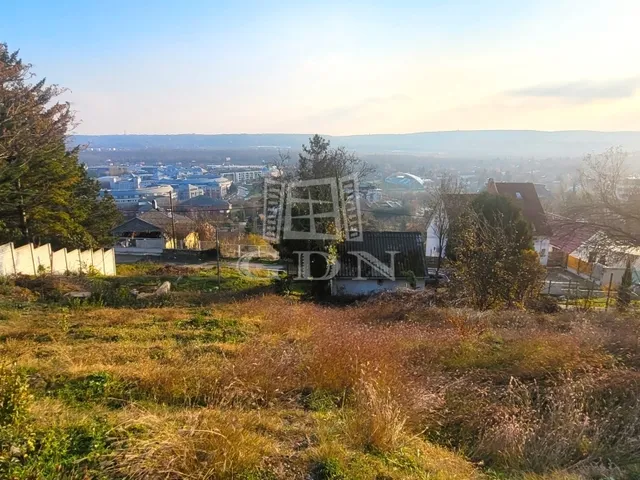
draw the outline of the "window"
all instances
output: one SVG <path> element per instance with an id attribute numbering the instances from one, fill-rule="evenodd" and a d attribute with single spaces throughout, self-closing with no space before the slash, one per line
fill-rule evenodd
<path id="1" fill-rule="evenodd" d="M 541 249 L 540 253 L 540 257 L 542 258 L 546 256 L 547 254 L 547 253 L 546 249 L 542 248 L 544 249 Z"/>

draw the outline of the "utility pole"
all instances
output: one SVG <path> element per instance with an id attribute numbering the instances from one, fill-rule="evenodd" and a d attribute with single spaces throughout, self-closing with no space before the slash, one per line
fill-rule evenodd
<path id="1" fill-rule="evenodd" d="M 220 224 L 216 223 L 216 249 L 217 265 L 218 287 L 219 289 L 221 285 L 220 259 L 220 253 L 219 232 L 219 225 Z"/>
<path id="2" fill-rule="evenodd" d="M 177 241 L 175 227 L 175 222 L 173 204 L 173 192 L 170 192 L 170 206 L 172 225 L 173 246 L 174 249 L 177 249 Z"/>

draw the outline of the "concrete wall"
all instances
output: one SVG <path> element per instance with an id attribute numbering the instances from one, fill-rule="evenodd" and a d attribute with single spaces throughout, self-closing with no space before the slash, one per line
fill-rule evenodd
<path id="1" fill-rule="evenodd" d="M 44 273 L 63 274 L 68 273 L 89 273 L 92 269 L 103 275 L 116 275 L 115 253 L 113 249 L 107 250 L 100 249 L 95 251 L 89 250 L 84 251 L 76 250 L 68 251 L 64 249 L 53 251 L 49 243 L 35 248 L 32 243 L 15 249 L 12 243 L 0 245 L 0 276 L 15 275 L 13 274 L 34 275 Z"/>

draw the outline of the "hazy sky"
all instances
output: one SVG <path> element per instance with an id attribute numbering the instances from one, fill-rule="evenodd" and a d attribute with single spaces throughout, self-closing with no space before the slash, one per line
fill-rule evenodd
<path id="1" fill-rule="evenodd" d="M 0 42 L 8 42 L 10 50 L 19 48 L 36 73 L 71 89 L 68 95 L 81 121 L 77 133 L 253 133 L 270 132 L 344 134 L 389 133 L 461 129 L 640 130 L 640 0 L 472 1 L 390 1 L 310 2 L 300 1 L 224 2 L 201 0 L 121 0 L 99 1 L 3 0 L 0 19 Z"/>

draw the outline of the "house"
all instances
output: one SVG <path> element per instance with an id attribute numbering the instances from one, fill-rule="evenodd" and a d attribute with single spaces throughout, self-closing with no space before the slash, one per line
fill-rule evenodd
<path id="1" fill-rule="evenodd" d="M 427 257 L 434 258 L 444 255 L 448 238 L 446 234 L 450 220 L 458 217 L 464 210 L 470 206 L 472 201 L 477 197 L 477 194 L 466 194 L 445 194 L 442 198 L 442 205 L 436 207 L 435 211 L 431 212 L 431 217 L 428 223 L 425 249 Z"/>
<path id="2" fill-rule="evenodd" d="M 209 213 L 228 214 L 231 210 L 232 207 L 230 202 L 220 199 L 201 195 L 189 199 L 182 202 L 176 207 L 176 211 L 186 214 L 188 216 L 192 216 L 188 213 Z"/>
<path id="3" fill-rule="evenodd" d="M 573 255 L 581 246 L 587 243 L 589 239 L 597 233 L 598 229 L 584 222 L 577 222 L 573 220 L 555 215 L 549 215 L 549 219 L 553 233 L 550 239 L 550 249 L 548 266 L 559 267 L 579 271 L 581 268 L 578 257 Z"/>
<path id="4" fill-rule="evenodd" d="M 155 210 L 151 210 L 131 219 L 112 229 L 111 234 L 118 238 L 115 247 L 116 254 L 135 254 L 158 255 L 168 248 L 180 248 L 192 249 L 199 248 L 198 235 L 196 231 L 196 222 L 186 216 L 175 213 L 173 215 Z M 174 231 L 176 242 L 174 243 Z"/>
<path id="5" fill-rule="evenodd" d="M 515 204 L 521 208 L 524 218 L 530 222 L 533 231 L 534 249 L 538 254 L 542 265 L 547 265 L 550 246 L 550 239 L 552 231 L 541 203 L 534 183 L 523 183 L 495 182 L 490 178 L 487 185 L 487 192 L 494 193 L 508 197 L 513 200 Z"/>
<path id="6" fill-rule="evenodd" d="M 331 281 L 331 295 L 364 295 L 382 291 L 412 286 L 423 289 L 425 277 L 425 264 L 423 236 L 418 232 L 376 232 L 364 231 L 363 236 L 363 241 L 346 241 L 338 245 L 338 269 L 336 275 Z"/>
<path id="7" fill-rule="evenodd" d="M 101 195 L 109 194 L 114 198 L 116 205 L 119 209 L 125 209 L 144 201 L 151 201 L 155 200 L 158 205 L 166 206 L 170 205 L 171 201 L 170 196 L 173 200 L 177 199 L 176 193 L 172 187 L 168 185 L 159 185 L 155 186 L 143 187 L 131 190 L 118 190 L 102 191 Z"/>
<path id="8" fill-rule="evenodd" d="M 242 185 L 238 185 L 237 188 L 236 196 L 241 199 L 243 199 L 247 198 L 250 194 L 250 189 Z"/>
<path id="9" fill-rule="evenodd" d="M 556 219 L 554 227 L 554 234 L 551 240 L 552 255 L 553 260 L 560 251 L 561 265 L 568 271 L 603 286 L 614 285 L 619 285 L 627 265 L 627 261 L 631 261 L 632 273 L 632 281 L 635 285 L 640 283 L 640 248 L 624 248 L 609 239 L 605 233 L 585 223 Z"/>
<path id="10" fill-rule="evenodd" d="M 487 184 L 487 191 L 493 194 L 505 196 L 511 199 L 522 211 L 523 216 L 531 225 L 533 231 L 534 249 L 538 254 L 542 265 L 547 265 L 550 247 L 550 239 L 552 231 L 534 185 L 533 183 L 519 183 L 495 182 L 490 178 Z M 439 235 L 443 225 L 446 227 L 451 219 L 456 217 L 475 200 L 477 194 L 451 194 L 443 195 L 442 206 L 437 207 L 432 213 L 427 229 L 427 234 L 425 252 L 428 257 L 438 257 L 441 251 L 445 251 L 447 240 L 446 235 Z"/>

